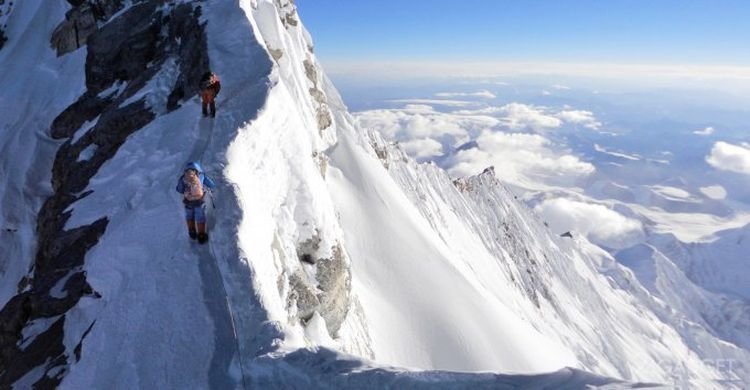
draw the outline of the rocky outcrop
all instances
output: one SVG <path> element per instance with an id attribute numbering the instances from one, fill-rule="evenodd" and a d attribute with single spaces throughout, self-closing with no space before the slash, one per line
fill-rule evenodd
<path id="1" fill-rule="evenodd" d="M 293 27 L 297 27 L 299 24 L 299 19 L 297 15 L 297 10 L 293 0 L 277 0 L 275 2 L 280 14 L 280 19 L 285 28 Z"/>
<path id="2" fill-rule="evenodd" d="M 332 122 L 332 117 L 327 103 L 327 99 L 319 84 L 319 72 L 312 60 L 308 59 L 304 61 L 305 75 L 312 84 L 312 87 L 308 90 L 316 105 L 316 117 L 319 130 L 321 131 L 331 126 Z"/>
<path id="3" fill-rule="evenodd" d="M 6 29 L 5 22 L 9 15 L 12 10 L 12 1 L 0 0 L 0 51 L 8 39 L 5 33 L 5 27 Z"/>
<path id="4" fill-rule="evenodd" d="M 38 249 L 32 269 L 19 286 L 19 293 L 0 310 L 0 382 L 0 388 L 6 388 L 36 367 L 43 367 L 43 372 L 33 386 L 40 388 L 55 388 L 67 371 L 67 366 L 86 352 L 80 341 L 74 351 L 67 351 L 63 343 L 63 331 L 67 312 L 82 299 L 95 299 L 100 296 L 87 282 L 83 266 L 87 251 L 97 243 L 106 230 L 109 219 L 104 215 L 92 224 L 66 230 L 65 225 L 70 216 L 69 206 L 90 194 L 86 189 L 90 180 L 106 161 L 110 160 L 130 135 L 149 124 L 155 117 L 153 104 L 164 105 L 167 112 L 178 108 L 183 98 L 193 96 L 198 90 L 201 75 L 208 69 L 208 62 L 204 26 L 199 22 L 201 8 L 188 2 L 168 5 L 160 0 L 139 2 L 97 28 L 93 27 L 86 39 L 88 50 L 86 65 L 86 92 L 59 115 L 50 126 L 50 137 L 65 141 L 56 154 L 52 170 L 53 195 L 42 206 L 37 219 Z M 146 98 L 132 99 L 153 77 L 157 76 L 168 59 L 178 63 L 180 73 L 169 96 L 162 102 L 146 102 Z M 97 20 L 107 20 L 121 1 L 71 1 L 76 7 L 67 15 L 88 15 Z M 24 328 L 36 320 L 55 318 L 54 322 L 29 342 L 20 343 Z M 96 122 L 90 129 L 81 129 L 86 122 Z M 94 150 L 92 154 L 83 158 L 83 150 Z M 73 142 L 73 136 L 79 131 L 86 131 Z"/>
<path id="5" fill-rule="evenodd" d="M 74 51 L 81 47 L 86 45 L 88 37 L 98 30 L 98 24 L 109 19 L 117 12 L 123 8 L 123 0 L 67 0 L 75 7 L 66 13 L 66 18 L 54 31 L 51 38 L 51 46 L 56 49 L 58 56 Z"/>
<path id="6" fill-rule="evenodd" d="M 351 299 L 351 272 L 349 268 L 349 261 L 341 245 L 337 243 L 331 250 L 332 255 L 328 257 L 321 257 L 317 254 L 320 250 L 319 245 L 321 241 L 319 237 L 314 237 L 300 244 L 297 250 L 301 266 L 289 278 L 290 291 L 287 297 L 287 304 L 290 313 L 295 313 L 293 320 L 305 323 L 317 312 L 322 316 L 331 335 L 336 336 L 349 310 Z"/>

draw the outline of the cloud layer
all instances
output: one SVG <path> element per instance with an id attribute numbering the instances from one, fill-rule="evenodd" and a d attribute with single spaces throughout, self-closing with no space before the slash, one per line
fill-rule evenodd
<path id="1" fill-rule="evenodd" d="M 569 123 L 577 124 L 593 130 L 597 130 L 603 125 L 597 121 L 592 112 L 588 111 L 578 110 L 566 110 L 568 111 L 563 111 L 558 114 L 557 117 Z"/>
<path id="2" fill-rule="evenodd" d="M 703 194 L 709 198 L 716 200 L 721 200 L 727 198 L 727 193 L 726 189 L 722 186 L 718 185 L 712 185 L 714 186 L 701 187 L 700 190 Z"/>
<path id="3" fill-rule="evenodd" d="M 448 169 L 449 173 L 454 176 L 465 176 L 478 173 L 488 166 L 494 166 L 496 171 L 504 180 L 526 188 L 538 188 L 539 183 L 550 185 L 573 185 L 578 179 L 592 174 L 595 170 L 594 166 L 572 155 L 552 149 L 549 140 L 539 134 L 511 133 L 485 131 L 476 140 L 477 147 L 459 151 L 451 160 Z"/>
<path id="4" fill-rule="evenodd" d="M 488 99 L 495 99 L 496 95 L 491 92 L 486 90 L 475 92 L 470 93 L 462 92 L 443 92 L 434 94 L 436 97 L 445 98 L 466 97 L 470 97 Z"/>
<path id="5" fill-rule="evenodd" d="M 407 153 L 421 161 L 435 160 L 453 176 L 465 176 L 479 173 L 488 166 L 495 166 L 508 182 L 528 188 L 538 188 L 542 185 L 573 185 L 581 178 L 592 174 L 595 170 L 594 166 L 581 160 L 549 139 L 549 133 L 568 123 L 596 129 L 601 125 L 591 112 L 574 110 L 555 111 L 545 107 L 516 103 L 476 108 L 443 105 L 442 111 L 437 111 L 429 103 L 433 100 L 409 99 L 410 103 L 402 108 L 371 110 L 354 114 L 361 126 L 376 130 L 390 140 L 399 142 Z M 448 97 L 458 96 L 452 93 L 442 95 Z"/>
<path id="6" fill-rule="evenodd" d="M 643 239 L 643 228 L 641 222 L 624 216 L 602 205 L 580 202 L 564 198 L 555 199 L 547 200 L 535 207 L 535 211 L 541 215 L 550 225 L 552 229 L 560 232 L 573 231 L 587 236 L 592 242 L 615 249 L 625 248 Z"/>
<path id="7" fill-rule="evenodd" d="M 737 145 L 721 141 L 715 143 L 710 153 L 706 158 L 707 163 L 717 169 L 750 175 L 750 144 L 744 143 Z"/>
<path id="8" fill-rule="evenodd" d="M 693 134 L 705 136 L 713 134 L 715 131 L 714 127 L 707 127 L 701 130 L 694 131 Z"/>

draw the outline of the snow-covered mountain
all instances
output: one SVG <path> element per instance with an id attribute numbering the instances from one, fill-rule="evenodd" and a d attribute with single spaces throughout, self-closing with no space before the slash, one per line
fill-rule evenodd
<path id="1" fill-rule="evenodd" d="M 358 127 L 315 58 L 312 39 L 301 24 L 292 0 L 189 1 L 131 0 L 23 0 L 0 15 L 7 41 L 0 50 L 0 150 L 0 229 L 0 388 L 244 388 L 248 387 L 321 388 L 580 388 L 586 385 L 629 387 L 618 380 L 699 386 L 703 388 L 739 387 L 750 378 L 750 361 L 744 329 L 731 326 L 722 335 L 705 329 L 705 309 L 678 306 L 669 298 L 689 282 L 652 247 L 622 253 L 621 259 L 655 280 L 644 284 L 610 255 L 581 237 L 560 238 L 502 185 L 503 172 L 488 168 L 483 174 L 454 181 L 438 166 L 417 163 L 377 134 Z M 211 243 L 201 247 L 188 241 L 176 182 L 185 163 L 199 159 L 219 186 L 209 205 Z M 200 76 L 210 68 L 222 78 L 216 119 L 202 119 L 197 94 Z M 732 359 L 731 367 L 716 365 L 717 359 Z"/>

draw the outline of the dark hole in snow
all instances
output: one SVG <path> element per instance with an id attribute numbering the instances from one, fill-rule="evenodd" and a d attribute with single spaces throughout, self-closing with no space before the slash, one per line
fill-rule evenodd
<path id="1" fill-rule="evenodd" d="M 302 254 L 300 257 L 300 261 L 310 264 L 314 265 L 315 263 L 314 257 L 309 254 Z"/>

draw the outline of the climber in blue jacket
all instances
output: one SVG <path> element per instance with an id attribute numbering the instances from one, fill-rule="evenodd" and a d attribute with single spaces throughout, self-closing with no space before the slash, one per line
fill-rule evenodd
<path id="1" fill-rule="evenodd" d="M 197 239 L 200 244 L 204 244 L 208 239 L 206 228 L 205 194 L 215 188 L 215 184 L 210 178 L 205 175 L 199 162 L 192 162 L 187 164 L 183 174 L 179 177 L 176 190 L 183 195 L 183 202 L 185 206 L 185 211 L 188 233 L 191 239 Z"/>

